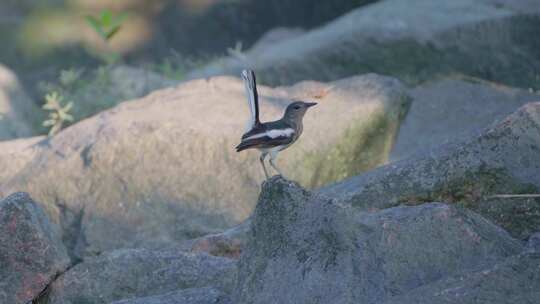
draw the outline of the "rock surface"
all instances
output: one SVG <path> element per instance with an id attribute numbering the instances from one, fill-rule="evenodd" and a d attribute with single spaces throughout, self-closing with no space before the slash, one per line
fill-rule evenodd
<path id="1" fill-rule="evenodd" d="M 258 192 L 258 185 L 263 176 L 257 151 L 235 153 L 234 146 L 238 143 L 248 117 L 248 109 L 241 81 L 237 78 L 220 77 L 207 80 L 196 80 L 176 87 L 155 92 L 140 100 L 126 103 L 70 127 L 40 145 L 42 149 L 16 176 L 0 185 L 0 193 L 9 193 L 14 189 L 28 191 L 51 210 L 51 218 L 63 228 L 65 241 L 71 251 L 99 252 L 108 249 L 138 246 L 156 247 L 217 232 L 241 222 L 250 214 Z M 287 176 L 309 186 L 316 186 L 357 174 L 386 160 L 402 116 L 408 106 L 408 98 L 402 85 L 394 79 L 370 74 L 329 83 L 303 82 L 293 86 L 276 88 L 260 87 L 262 121 L 278 119 L 291 99 L 315 100 L 319 103 L 304 118 L 304 133 L 295 145 L 282 153 L 278 163 Z"/>
<path id="2" fill-rule="evenodd" d="M 275 44 L 294 39 L 306 33 L 306 31 L 300 28 L 289 28 L 279 27 L 271 30 L 267 32 L 258 39 L 256 43 L 250 48 L 250 53 L 255 53 L 264 52 L 266 48 L 271 47 Z"/>
<path id="3" fill-rule="evenodd" d="M 249 219 L 239 225 L 220 233 L 207 235 L 196 239 L 186 241 L 181 244 L 181 248 L 186 251 L 197 253 L 203 252 L 215 256 L 221 256 L 231 258 L 239 258 L 245 245 L 246 245 L 248 233 L 252 222 Z"/>
<path id="4" fill-rule="evenodd" d="M 455 78 L 435 81 L 422 85 L 411 90 L 410 94 L 413 101 L 405 119 L 402 123 L 390 156 L 391 161 L 399 160 L 410 156 L 419 151 L 429 151 L 443 144 L 463 140 L 478 134 L 494 122 L 504 118 L 512 113 L 527 102 L 540 101 L 540 95 L 526 91 L 493 84 L 474 79 L 463 79 Z"/>
<path id="5" fill-rule="evenodd" d="M 531 250 L 539 251 L 540 253 L 540 232 L 537 232 L 530 237 L 527 243 L 527 248 Z"/>
<path id="6" fill-rule="evenodd" d="M 238 279 L 233 298 L 236 303 L 377 303 L 388 297 L 402 294 L 412 289 L 462 271 L 491 265 L 505 258 L 519 253 L 522 249 L 521 243 L 511 237 L 503 230 L 471 211 L 449 205 L 434 203 L 411 207 L 396 207 L 373 213 L 362 212 L 356 208 L 338 203 L 328 198 L 309 193 L 296 184 L 275 176 L 263 185 L 263 189 L 252 219 L 252 225 L 246 249 L 239 262 Z"/>
<path id="7" fill-rule="evenodd" d="M 294 39 L 275 44 L 257 52 L 246 51 L 243 56 L 230 57 L 193 72 L 190 76 L 196 78 L 210 75 L 235 74 L 247 66 L 255 69 L 263 82 L 271 85 L 288 83 L 308 79 L 327 81 L 341 78 L 359 73 L 371 72 L 394 76 L 407 82 L 416 83 L 441 74 L 463 73 L 520 87 L 540 89 L 540 84 L 536 76 L 540 66 L 538 55 L 539 46 L 533 38 L 540 23 L 540 6 L 537 1 L 463 0 L 436 2 L 429 0 L 384 0 L 352 11 L 334 21 Z"/>
<path id="8" fill-rule="evenodd" d="M 534 194 L 540 192 L 540 102 L 527 104 L 511 115 L 484 131 L 481 135 L 452 146 L 443 146 L 434 151 L 390 164 L 367 173 L 324 188 L 320 191 L 329 196 L 360 209 L 367 210 L 383 209 L 401 204 L 419 204 L 432 201 L 442 201 L 462 205 L 476 211 L 509 231 L 513 236 L 524 239 L 540 229 L 540 200 L 536 198 L 515 198 L 493 197 L 500 194 Z"/>
<path id="9" fill-rule="evenodd" d="M 60 239 L 58 232 L 50 223 L 44 212 L 30 197 L 27 193 L 15 193 L 0 201 L 0 303 L 25 304 L 37 297 L 57 275 L 65 270 L 71 264 L 65 248 Z"/>
<path id="10" fill-rule="evenodd" d="M 489 268 L 480 271 L 470 272 L 449 278 L 417 289 L 402 297 L 397 297 L 386 302 L 383 304 L 429 304 L 433 303 L 448 304 L 478 304 L 537 303 L 540 298 L 540 252 L 529 252 L 516 256 L 514 256 Z"/>
<path id="11" fill-rule="evenodd" d="M 118 301 L 111 304 L 229 304 L 231 303 L 227 295 L 220 291 L 213 288 L 193 288 L 167 293 L 167 294 L 150 297 Z"/>
<path id="12" fill-rule="evenodd" d="M 0 184 L 2 184 L 18 174 L 38 153 L 41 147 L 39 143 L 43 141 L 46 137 L 33 137 L 29 138 L 19 139 L 7 141 L 0 141 Z"/>
<path id="13" fill-rule="evenodd" d="M 27 137 L 36 134 L 37 124 L 38 124 L 39 110 L 30 98 L 26 94 L 23 90 L 16 75 L 5 66 L 0 64 L 0 141 L 10 139 L 22 137 Z"/>
<path id="14" fill-rule="evenodd" d="M 226 292 L 230 292 L 235 279 L 236 266 L 232 259 L 184 253 L 174 250 L 155 251 L 140 249 L 128 249 L 110 252 L 95 258 L 90 258 L 82 263 L 77 265 L 61 276 L 51 285 L 47 304 L 80 304 L 84 303 L 101 304 L 108 304 L 114 301 L 131 298 L 153 296 L 175 291 L 182 289 L 210 287 Z"/>

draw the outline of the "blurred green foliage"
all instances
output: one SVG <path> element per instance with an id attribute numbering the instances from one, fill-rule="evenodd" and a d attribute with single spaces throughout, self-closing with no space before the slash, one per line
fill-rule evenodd
<path id="1" fill-rule="evenodd" d="M 101 38 L 105 43 L 109 43 L 109 41 L 122 29 L 122 24 L 127 20 L 128 15 L 125 11 L 116 15 L 110 10 L 105 9 L 97 16 L 87 15 L 85 18 L 86 22 Z M 120 60 L 121 56 L 119 53 L 110 50 L 108 51 L 93 51 L 97 53 L 98 57 L 108 64 L 115 64 Z"/>
<path id="2" fill-rule="evenodd" d="M 110 108 L 118 103 L 118 98 L 111 93 L 114 89 L 111 82 L 110 75 L 111 66 L 101 66 L 96 69 L 89 71 L 79 68 L 73 68 L 62 70 L 54 81 L 43 81 L 39 83 L 38 88 L 41 94 L 49 95 L 54 94 L 61 98 L 75 101 L 75 107 L 72 108 L 70 113 L 73 119 L 68 121 L 64 121 L 64 127 L 71 123 L 79 121 L 100 111 Z"/>
<path id="3" fill-rule="evenodd" d="M 85 17 L 88 24 L 106 43 L 115 36 L 121 28 L 123 23 L 127 17 L 127 13 L 122 13 L 115 15 L 112 11 L 108 10 L 103 10 L 97 17 L 89 15 Z"/>
<path id="4" fill-rule="evenodd" d="M 45 103 L 42 108 L 49 112 L 48 119 L 43 122 L 43 127 L 50 127 L 48 134 L 49 136 L 53 136 L 61 130 L 64 123 L 69 122 L 73 122 L 73 116 L 69 113 L 73 106 L 73 102 L 67 102 L 64 106 L 63 101 L 63 96 L 59 94 L 55 91 L 50 93 L 45 96 Z"/>

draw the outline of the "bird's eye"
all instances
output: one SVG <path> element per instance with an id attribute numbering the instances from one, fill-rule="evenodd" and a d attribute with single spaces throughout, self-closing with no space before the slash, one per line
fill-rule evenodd
<path id="1" fill-rule="evenodd" d="M 294 106 L 295 111 L 296 110 L 299 110 L 300 108 L 300 106 L 296 105 L 298 106 Z"/>

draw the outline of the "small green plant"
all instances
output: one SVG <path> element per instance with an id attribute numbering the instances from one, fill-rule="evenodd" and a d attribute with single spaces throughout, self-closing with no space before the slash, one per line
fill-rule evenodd
<path id="1" fill-rule="evenodd" d="M 84 69 L 75 69 L 71 68 L 66 70 L 62 70 L 61 69 L 59 78 L 60 84 L 64 87 L 70 87 L 74 85 L 81 77 L 84 71 Z"/>
<path id="2" fill-rule="evenodd" d="M 110 40 L 118 33 L 121 28 L 123 23 L 127 17 L 127 13 L 122 13 L 115 15 L 109 10 L 103 10 L 98 17 L 92 16 L 86 16 L 86 21 L 102 39 L 106 42 Z"/>
<path id="3" fill-rule="evenodd" d="M 113 37 L 119 32 L 123 24 L 127 17 L 127 13 L 122 13 L 115 15 L 112 11 L 108 10 L 104 10 L 97 16 L 93 16 L 89 15 L 85 17 L 87 23 L 101 38 L 104 42 L 108 44 Z M 108 64 L 113 64 L 120 59 L 120 54 L 113 51 L 109 51 L 98 54 L 100 58 Z"/>
<path id="4" fill-rule="evenodd" d="M 237 59 L 242 60 L 246 60 L 246 56 L 243 50 L 243 45 L 241 41 L 237 41 L 234 47 L 234 48 L 229 47 L 227 50 L 228 55 Z"/>
<path id="5" fill-rule="evenodd" d="M 73 122 L 73 116 L 69 113 L 73 106 L 73 102 L 69 102 L 63 106 L 63 96 L 54 91 L 54 92 L 47 94 L 45 98 L 46 103 L 42 107 L 44 110 L 49 112 L 48 119 L 42 123 L 44 127 L 50 127 L 48 134 L 49 136 L 53 136 L 60 131 L 65 122 Z"/>

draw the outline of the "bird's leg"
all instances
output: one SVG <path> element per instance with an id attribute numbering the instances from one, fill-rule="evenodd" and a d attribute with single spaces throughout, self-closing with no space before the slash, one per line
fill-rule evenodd
<path id="1" fill-rule="evenodd" d="M 260 157 L 260 161 L 264 171 L 264 172 L 267 180 L 269 177 L 269 176 L 266 168 L 264 162 L 264 160 L 267 155 L 267 153 L 262 153 Z"/>
<path id="2" fill-rule="evenodd" d="M 283 175 L 279 169 L 274 162 L 275 158 L 276 160 L 277 153 L 271 153 L 270 157 L 270 161 L 269 161 L 272 167 L 277 171 L 280 176 L 284 176 Z"/>

